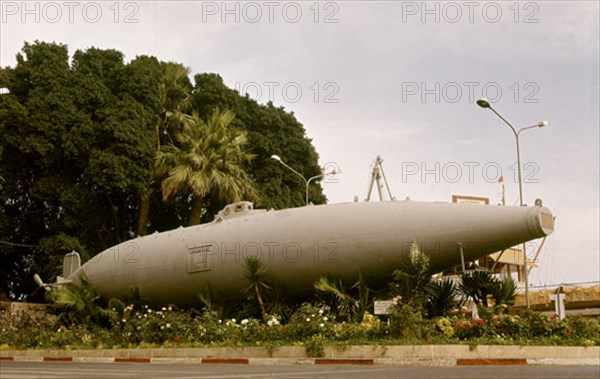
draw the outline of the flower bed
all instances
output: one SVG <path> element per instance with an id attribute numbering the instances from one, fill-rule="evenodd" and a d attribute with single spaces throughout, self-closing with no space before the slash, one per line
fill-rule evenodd
<path id="1" fill-rule="evenodd" d="M 101 322 L 76 322 L 66 323 L 59 318 L 34 319 L 25 315 L 15 318 L 5 311 L 0 311 L 0 344 L 2 349 L 54 348 L 79 349 L 83 348 L 166 347 L 245 346 L 263 346 L 300 345 L 305 346 L 309 356 L 322 356 L 324 345 L 351 344 L 462 344 L 575 345 L 591 346 L 600 344 L 600 321 L 595 318 L 571 317 L 561 321 L 558 317 L 526 311 L 520 315 L 492 314 L 479 319 L 471 319 L 463 315 L 427 320 L 407 305 L 395 307 L 394 311 L 385 320 L 365 312 L 360 322 L 336 322 L 334 316 L 325 309 L 306 303 L 295 312 L 287 323 L 281 323 L 277 317 L 270 316 L 266 322 L 252 318 L 237 320 L 233 318 L 223 319 L 211 311 L 179 310 L 169 307 L 154 309 L 144 306 L 132 306 L 114 307 L 105 311 L 105 316 Z"/>

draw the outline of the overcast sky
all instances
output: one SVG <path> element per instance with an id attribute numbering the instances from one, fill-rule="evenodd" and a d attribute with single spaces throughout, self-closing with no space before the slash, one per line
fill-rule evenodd
<path id="1" fill-rule="evenodd" d="M 505 178 L 507 204 L 518 204 L 515 139 L 511 131 L 496 115 L 475 105 L 476 98 L 487 96 L 496 110 L 518 129 L 547 119 L 550 126 L 524 131 L 521 137 L 525 203 L 532 205 L 537 197 L 556 214 L 556 232 L 548 239 L 529 282 L 535 285 L 599 280 L 599 5 L 597 1 L 476 2 L 309 1 L 207 2 L 126 2 L 41 2 L 1 1 L 0 65 L 12 66 L 25 41 L 54 41 L 69 45 L 70 53 L 93 46 L 121 50 L 128 61 L 141 54 L 183 63 L 195 73 L 218 72 L 229 86 L 246 92 L 262 104 L 269 100 L 294 112 L 319 152 L 321 164 L 328 170 L 335 168 L 343 172 L 322 185 L 330 202 L 343 202 L 366 198 L 371 166 L 379 154 L 393 194 L 398 200 L 450 201 L 453 194 L 488 197 L 493 205 L 500 201 L 499 175 Z"/>

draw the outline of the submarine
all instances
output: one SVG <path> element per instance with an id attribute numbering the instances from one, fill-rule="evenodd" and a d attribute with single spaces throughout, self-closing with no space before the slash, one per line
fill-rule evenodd
<path id="1" fill-rule="evenodd" d="M 81 265 L 78 252 L 71 252 L 65 256 L 62 276 L 52 286 L 68 283 L 78 284 L 83 272 L 100 296 L 107 298 L 123 295 L 136 288 L 142 299 L 154 305 L 192 306 L 201 303 L 199 296 L 208 286 L 218 294 L 230 298 L 238 297 L 247 283 L 244 277 L 245 259 L 255 256 L 267 270 L 267 275 L 287 293 L 306 293 L 321 276 L 328 275 L 347 281 L 356 281 L 359 274 L 374 288 L 387 286 L 393 272 L 409 258 L 413 242 L 429 257 L 432 272 L 439 272 L 452 267 L 528 241 L 550 235 L 554 229 L 554 218 L 551 211 L 537 202 L 535 206 L 512 207 L 462 203 L 405 201 L 338 203 L 277 210 L 254 209 L 252 203 L 243 201 L 225 206 L 210 223 L 160 232 L 126 241 L 100 253 Z"/>

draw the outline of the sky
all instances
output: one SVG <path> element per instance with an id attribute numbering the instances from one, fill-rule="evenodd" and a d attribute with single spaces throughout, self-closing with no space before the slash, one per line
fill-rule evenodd
<path id="1" fill-rule="evenodd" d="M 490 110 L 477 107 L 475 100 L 486 96 L 495 110 L 517 129 L 548 120 L 548 127 L 529 129 L 520 134 L 524 201 L 531 206 L 538 197 L 556 216 L 556 230 L 547 240 L 529 279 L 532 285 L 600 281 L 599 198 L 599 20 L 599 1 L 498 1 L 494 2 L 394 1 L 149 1 L 43 2 L 1 1 L 0 66 L 14 66 L 25 41 L 37 40 L 67 44 L 71 53 L 88 47 L 111 48 L 124 52 L 127 62 L 139 55 L 153 55 L 162 60 L 184 63 L 193 73 L 218 72 L 226 83 L 264 104 L 270 100 L 295 114 L 319 153 L 322 168 L 342 172 L 323 181 L 322 186 L 331 204 L 366 198 L 374 160 L 379 154 L 393 196 L 399 200 L 451 201 L 452 195 L 488 197 L 492 205 L 501 202 L 500 175 L 504 180 L 507 205 L 519 205 L 515 138 L 508 126 Z M 540 241 L 527 245 L 532 258 Z"/>

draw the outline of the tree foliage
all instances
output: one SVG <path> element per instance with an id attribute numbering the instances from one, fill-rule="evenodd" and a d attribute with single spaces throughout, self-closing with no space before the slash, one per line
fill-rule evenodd
<path id="1" fill-rule="evenodd" d="M 175 134 L 176 142 L 164 146 L 159 150 L 156 160 L 156 172 L 158 178 L 163 178 L 161 182 L 161 189 L 164 201 L 175 194 L 188 194 L 192 196 L 192 205 L 188 225 L 195 225 L 199 223 L 204 199 L 212 190 L 220 199 L 230 202 L 241 201 L 243 196 L 251 201 L 257 197 L 254 185 L 250 177 L 244 169 L 244 164 L 254 157 L 244 150 L 247 140 L 245 132 L 232 129 L 230 125 L 235 116 L 231 111 L 221 111 L 217 108 L 209 117 L 205 124 L 196 114 L 192 116 L 182 124 L 182 130 Z"/>
<path id="2" fill-rule="evenodd" d="M 337 279 L 327 275 L 325 276 L 321 276 L 313 285 L 321 301 L 325 304 L 330 307 L 332 314 L 334 314 L 338 320 L 348 320 L 352 315 L 356 313 L 357 303 L 353 296 L 349 292 L 348 288 L 341 279 Z"/>
<path id="3" fill-rule="evenodd" d="M 73 322 L 87 324 L 91 322 L 100 323 L 106 318 L 107 312 L 103 306 L 102 300 L 90 283 L 84 272 L 79 277 L 80 284 L 76 285 L 69 283 L 57 288 L 54 288 L 47 293 L 52 305 L 59 313 L 59 318 L 68 324 Z"/>
<path id="4" fill-rule="evenodd" d="M 391 287 L 398 295 L 402 296 L 403 301 L 418 308 L 423 308 L 425 305 L 428 291 L 431 285 L 431 275 L 428 257 L 420 251 L 417 244 L 412 243 L 408 259 L 405 259 L 401 267 L 393 272 L 393 283 Z"/>
<path id="5" fill-rule="evenodd" d="M 255 156 L 248 168 L 249 174 L 256 184 L 258 192 L 257 207 L 280 209 L 292 206 L 301 206 L 305 204 L 304 182 L 279 163 L 270 158 L 274 154 L 280 155 L 285 162 L 308 178 L 321 173 L 317 163 L 318 157 L 311 140 L 306 137 L 304 127 L 298 121 L 293 113 L 286 112 L 283 107 L 276 107 L 270 102 L 265 105 L 259 104 L 246 95 L 242 97 L 237 91 L 227 87 L 220 75 L 212 73 L 195 75 L 192 102 L 193 109 L 197 111 L 200 119 L 207 120 L 215 108 L 232 110 L 236 116 L 231 126 L 246 131 L 251 153 Z M 310 189 L 310 199 L 315 204 L 325 204 L 326 199 L 319 184 L 312 183 Z M 209 198 L 206 205 L 208 210 L 207 214 L 212 215 L 223 207 L 224 202 L 216 198 Z"/>
<path id="6" fill-rule="evenodd" d="M 304 185 L 269 157 L 278 153 L 292 166 L 307 176 L 319 174 L 318 157 L 302 126 L 293 114 L 271 104 L 262 105 L 226 86 L 218 74 L 196 74 L 192 85 L 189 70 L 179 63 L 160 61 L 154 57 L 141 55 L 126 63 L 122 52 L 111 49 L 90 48 L 76 51 L 70 57 L 67 45 L 35 41 L 24 45 L 15 66 L 0 68 L 0 87 L 8 88 L 9 93 L 0 95 L 0 244 L 0 291 L 15 299 L 24 299 L 34 290 L 33 273 L 37 272 L 48 282 L 60 272 L 58 263 L 69 249 L 77 249 L 84 260 L 120 242 L 148 232 L 173 229 L 187 221 L 194 198 L 190 192 L 180 191 L 163 201 L 153 167 L 160 148 L 172 145 L 182 149 L 176 134 L 185 132 L 184 121 L 195 113 L 206 123 L 217 107 L 236 113 L 230 127 L 246 137 L 245 152 L 256 157 L 251 163 L 244 159 L 241 168 L 255 187 L 260 201 L 257 206 L 280 208 L 303 205 Z M 211 186 L 203 198 L 202 213 L 206 222 L 228 201 L 246 195 L 224 196 L 218 186 Z M 310 198 L 317 204 L 326 200 L 319 186 L 313 185 Z"/>
<path id="7" fill-rule="evenodd" d="M 244 277 L 247 283 L 247 287 L 242 290 L 242 294 L 253 294 L 257 301 L 263 321 L 267 322 L 267 314 L 265 304 L 263 299 L 264 295 L 264 291 L 268 291 L 272 289 L 267 276 L 267 270 L 259 259 L 253 256 L 250 256 L 244 259 Z"/>

